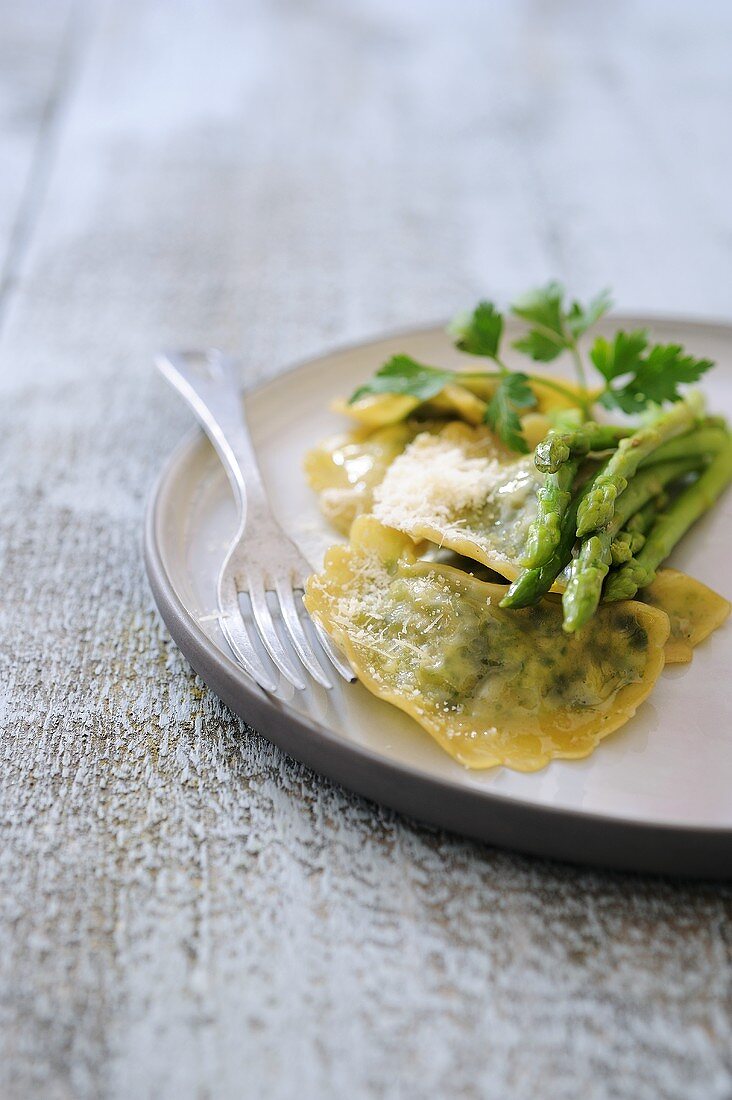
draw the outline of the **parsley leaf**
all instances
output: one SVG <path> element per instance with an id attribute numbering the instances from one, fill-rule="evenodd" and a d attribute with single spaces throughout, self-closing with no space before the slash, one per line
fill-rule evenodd
<path id="1" fill-rule="evenodd" d="M 514 347 L 537 361 L 550 362 L 557 358 L 563 351 L 576 349 L 576 341 L 610 309 L 612 302 L 608 291 L 603 290 L 585 306 L 574 300 L 566 309 L 564 287 L 558 281 L 551 281 L 543 287 L 530 292 L 512 305 L 512 312 L 531 326 L 526 334 L 514 343 Z"/>
<path id="2" fill-rule="evenodd" d="M 530 387 L 528 376 L 522 372 L 506 372 L 502 374 L 495 392 L 486 410 L 485 420 L 508 447 L 521 453 L 528 453 L 529 449 L 523 434 L 521 423 L 516 410 L 534 407 L 538 400 Z"/>
<path id="3" fill-rule="evenodd" d="M 531 291 L 512 304 L 511 309 L 516 316 L 528 322 L 532 326 L 525 336 L 514 342 L 514 347 L 538 361 L 548 362 L 558 357 L 568 344 L 563 322 L 563 310 L 564 288 L 559 282 L 551 281 L 544 287 Z"/>
<path id="4" fill-rule="evenodd" d="M 679 385 L 696 381 L 715 364 L 710 359 L 698 359 L 686 353 L 680 345 L 674 344 L 648 346 L 648 335 L 643 329 L 628 333 L 618 332 L 612 342 L 598 336 L 590 353 L 591 360 L 606 380 L 607 386 L 599 401 L 607 408 L 618 408 L 629 414 L 641 412 L 648 404 L 660 404 L 682 400 Z M 610 383 L 621 379 L 620 384 L 615 386 Z"/>
<path id="5" fill-rule="evenodd" d="M 577 301 L 573 302 L 566 316 L 566 324 L 575 339 L 579 338 L 612 308 L 612 299 L 609 289 L 601 290 L 584 308 Z"/>
<path id="6" fill-rule="evenodd" d="M 362 397 L 386 393 L 408 395 L 425 401 L 435 396 L 454 379 L 454 372 L 433 367 L 422 364 L 407 355 L 400 354 L 394 356 L 383 365 L 369 382 L 357 388 L 347 402 L 351 405 Z"/>
<path id="7" fill-rule="evenodd" d="M 449 327 L 449 331 L 459 349 L 469 354 L 496 359 L 503 329 L 503 318 L 493 303 L 485 300 L 479 303 L 471 314 L 462 315 L 455 319 Z"/>
<path id="8" fill-rule="evenodd" d="M 563 337 L 563 328 L 562 324 L 564 291 L 564 287 L 557 280 L 552 280 L 544 286 L 530 291 L 512 304 L 511 309 L 514 314 L 529 322 L 540 326 L 551 332 Z"/>
<path id="9" fill-rule="evenodd" d="M 645 330 L 639 329 L 627 334 L 623 331 L 617 332 L 613 340 L 609 341 L 603 337 L 597 337 L 590 351 L 590 359 L 608 383 L 618 377 L 638 370 L 642 361 L 642 354 L 648 346 L 648 335 Z"/>
<path id="10" fill-rule="evenodd" d="M 564 345 L 559 345 L 554 337 L 544 333 L 537 329 L 533 329 L 524 336 L 514 342 L 513 347 L 538 362 L 550 362 L 557 358 L 565 349 Z"/>

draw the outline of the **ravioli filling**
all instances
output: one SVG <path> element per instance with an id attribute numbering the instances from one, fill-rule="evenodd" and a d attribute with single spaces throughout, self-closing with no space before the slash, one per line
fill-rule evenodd
<path id="1" fill-rule="evenodd" d="M 498 605 L 506 587 L 486 582 L 449 566 L 419 560 L 411 539 L 368 516 L 355 520 L 349 545 L 330 548 L 323 571 L 308 580 L 305 606 L 347 654 L 359 678 L 370 691 L 414 717 L 454 759 L 473 769 L 503 764 L 521 771 L 536 771 L 554 758 L 579 758 L 588 755 L 603 737 L 626 722 L 652 688 L 664 664 L 664 645 L 670 632 L 667 614 L 633 600 L 602 606 L 591 622 L 574 636 L 563 633 L 561 604 L 550 598 L 524 610 L 502 610 Z"/>

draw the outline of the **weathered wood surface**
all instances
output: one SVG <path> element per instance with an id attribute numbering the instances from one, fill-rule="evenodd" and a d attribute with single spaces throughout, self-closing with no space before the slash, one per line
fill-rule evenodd
<path id="1" fill-rule="evenodd" d="M 0 9 L 0 324 L 2 307 L 16 284 L 20 262 L 41 201 L 56 134 L 66 97 L 67 81 L 73 67 L 74 53 L 79 41 L 71 4 L 65 0 L 52 5 L 45 0 L 30 0 L 22 5 L 4 4 Z"/>
<path id="2" fill-rule="evenodd" d="M 732 209 L 729 202 L 732 7 L 726 5 L 433 2 L 176 3 L 128 0 L 77 6 L 0 4 L 0 161 L 13 167 L 1 182 L 0 249 L 13 260 L 0 339 L 2 594 L 0 789 L 0 1095 L 7 1097 L 553 1097 L 727 1100 L 732 1094 L 732 890 L 587 872 L 493 851 L 426 830 L 334 788 L 289 760 L 235 720 L 192 676 L 155 615 L 139 558 L 144 497 L 163 458 L 190 421 L 149 369 L 151 354 L 160 345 L 211 343 L 242 349 L 249 381 L 329 343 L 440 317 L 485 291 L 502 296 L 554 272 L 582 293 L 610 282 L 624 305 L 730 316 Z"/>

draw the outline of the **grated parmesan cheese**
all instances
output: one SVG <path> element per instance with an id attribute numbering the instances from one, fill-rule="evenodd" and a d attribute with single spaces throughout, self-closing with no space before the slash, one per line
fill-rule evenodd
<path id="1" fill-rule="evenodd" d="M 482 438 L 453 438 L 454 432 L 444 432 L 438 435 L 420 434 L 392 464 L 374 495 L 375 513 L 384 524 L 401 530 L 410 523 L 415 515 L 440 523 L 452 522 L 457 515 L 477 510 L 494 487 L 504 465 L 496 455 L 487 454 Z"/>
<path id="2" fill-rule="evenodd" d="M 425 539 L 477 560 L 511 578 L 518 574 L 520 555 L 528 527 L 536 512 L 536 491 L 541 481 L 530 456 L 518 456 L 501 448 L 487 428 L 452 423 L 438 433 L 418 435 L 392 463 L 374 494 L 373 512 L 381 523 L 410 535 L 414 540 Z"/>

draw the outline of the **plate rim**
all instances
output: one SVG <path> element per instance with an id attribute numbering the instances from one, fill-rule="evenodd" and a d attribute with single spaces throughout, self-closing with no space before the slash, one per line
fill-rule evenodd
<path id="1" fill-rule="evenodd" d="M 211 641 L 183 604 L 166 569 L 158 528 L 162 518 L 163 497 L 182 459 L 205 433 L 194 426 L 168 455 L 150 490 L 144 520 L 143 555 L 149 584 L 159 612 L 172 637 L 194 671 L 235 714 L 295 760 L 361 796 L 434 827 L 500 847 L 564 861 L 619 870 L 697 878 L 732 878 L 732 829 L 706 825 L 682 825 L 669 821 L 651 821 L 538 804 L 512 794 L 462 786 L 457 780 L 439 778 L 412 765 L 389 759 L 375 749 L 349 742 L 326 725 L 291 708 L 287 702 L 269 697 L 250 679 L 242 668 Z M 439 323 L 392 330 L 325 349 L 289 365 L 269 378 L 242 391 L 244 397 L 265 391 L 286 377 L 328 359 L 389 340 L 429 335 L 445 328 Z M 608 317 L 621 323 L 670 324 L 721 330 L 732 340 L 732 321 L 667 314 L 618 311 Z"/>

